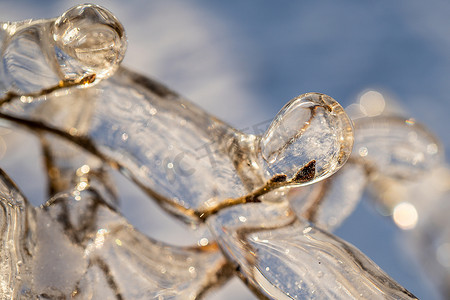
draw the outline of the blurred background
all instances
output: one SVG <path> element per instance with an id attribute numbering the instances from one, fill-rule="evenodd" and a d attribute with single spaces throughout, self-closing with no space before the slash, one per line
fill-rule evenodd
<path id="1" fill-rule="evenodd" d="M 254 133 L 254 126 L 270 120 L 287 101 L 300 94 L 313 91 L 328 94 L 337 100 L 345 107 L 356 101 L 363 92 L 372 89 L 380 91 L 401 105 L 405 113 L 428 126 L 443 142 L 445 149 L 450 149 L 449 113 L 450 105 L 450 2 L 442 0 L 416 1 L 409 0 L 360 2 L 350 1 L 207 1 L 111 1 L 91 1 L 105 7 L 114 13 L 125 26 L 129 43 L 124 65 L 159 80 L 216 116 L 238 128 Z M 396 227 L 390 218 L 381 216 L 366 196 L 352 215 L 337 231 L 337 235 L 354 244 L 396 280 L 421 299 L 439 299 L 434 287 L 409 251 L 410 244 L 405 239 L 406 233 Z M 145 197 L 118 179 L 127 192 L 122 192 L 124 213 L 136 227 L 152 237 L 177 244 L 189 244 L 183 233 L 186 229 L 166 216 L 151 202 L 138 200 Z M 0 1 L 0 21 L 56 17 L 78 1 L 17 1 Z M 40 204 L 46 196 L 41 181 L 28 181 L 24 174 L 40 173 L 34 166 L 39 159 L 38 154 L 29 154 L 27 161 L 2 158 L 0 162 L 34 204 Z M 223 289 L 207 298 L 216 299 L 254 299 L 241 282 L 235 279 Z M 21 149 L 12 156 L 20 157 Z M 7 136 L 7 130 L 0 133 Z"/>

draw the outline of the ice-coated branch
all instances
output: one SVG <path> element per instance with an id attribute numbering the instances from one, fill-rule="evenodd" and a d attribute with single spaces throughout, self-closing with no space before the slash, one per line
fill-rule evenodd
<path id="1" fill-rule="evenodd" d="M 84 84 L 109 77 L 115 72 L 123 58 L 127 45 L 125 33 L 122 25 L 109 11 L 96 5 L 88 4 L 76 6 L 70 9 L 56 19 L 15 22 L 6 22 L 0 23 L 0 41 L 1 45 L 0 62 L 0 98 L 3 102 L 13 97 L 28 96 L 35 96 L 49 93 L 57 89 L 77 84 Z"/>

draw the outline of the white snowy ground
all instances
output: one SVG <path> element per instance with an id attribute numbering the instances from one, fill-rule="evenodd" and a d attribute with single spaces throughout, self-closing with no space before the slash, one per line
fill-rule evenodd
<path id="1" fill-rule="evenodd" d="M 450 140 L 448 112 L 450 107 L 450 2 L 443 0 L 415 1 L 407 0 L 366 2 L 354 1 L 198 1 L 91 1 L 109 8 L 121 21 L 127 30 L 129 45 L 124 65 L 158 79 L 215 115 L 239 128 L 246 128 L 272 118 L 289 99 L 304 92 L 314 91 L 326 93 L 346 106 L 353 102 L 362 91 L 371 88 L 382 90 L 395 97 L 413 117 L 426 124 L 443 140 L 444 145 L 449 150 Z M 420 298 L 432 299 L 437 297 L 432 291 L 432 287 L 420 273 L 401 245 L 401 234 L 388 219 L 380 217 L 366 200 L 338 231 L 338 235 L 356 245 L 393 277 Z M 152 204 L 131 192 L 123 197 L 131 202 L 124 204 L 126 214 L 138 228 L 153 237 L 180 244 L 189 243 L 183 236 L 183 226 L 177 223 L 166 225 L 169 219 Z M 77 1 L 0 1 L 0 21 L 34 18 L 48 18 L 57 16 L 70 7 L 76 5 Z M 36 172 L 35 155 L 27 161 L 19 160 L 21 165 L 0 159 L 0 165 L 9 172 L 36 205 L 43 200 L 42 182 L 26 182 L 23 172 Z M 212 299 L 250 299 L 254 298 L 236 278 L 222 290 L 208 297 Z M 27 146 L 13 152 L 17 158 L 27 151 Z"/>

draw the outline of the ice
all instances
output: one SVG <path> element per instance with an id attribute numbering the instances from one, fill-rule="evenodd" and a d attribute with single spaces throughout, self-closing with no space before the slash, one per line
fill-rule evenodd
<path id="1" fill-rule="evenodd" d="M 33 242 L 34 237 L 32 231 L 34 224 L 33 212 L 27 201 L 21 194 L 16 186 L 4 172 L 0 170 L 0 229 L 0 295 L 3 299 L 12 298 L 18 298 L 20 291 L 27 295 L 30 288 L 29 284 L 31 279 L 30 268 L 30 256 L 29 252 Z"/>
<path id="2" fill-rule="evenodd" d="M 369 259 L 353 246 L 343 241 L 329 233 L 318 228 L 301 218 L 297 218 L 288 206 L 282 204 L 270 205 L 262 203 L 227 208 L 209 219 L 208 224 L 215 235 L 224 254 L 237 265 L 247 284 L 261 296 L 271 299 L 302 299 L 307 298 L 328 299 L 332 298 L 337 299 L 355 298 L 368 299 L 416 299 L 412 294 L 400 286 Z"/>
<path id="3" fill-rule="evenodd" d="M 269 180 L 279 175 L 287 176 L 285 186 L 308 184 L 325 178 L 335 172 L 344 164 L 350 153 L 352 144 L 352 128 L 349 120 L 338 103 L 326 95 L 310 94 L 300 97 L 285 108 L 286 113 L 280 113 L 263 137 L 244 134 L 211 116 L 160 84 L 125 69 L 120 69 L 110 79 L 88 89 L 73 89 L 67 92 L 46 95 L 27 103 L 15 100 L 2 107 L 7 114 L 14 117 L 40 123 L 52 128 L 115 165 L 141 186 L 147 193 L 158 201 L 167 209 L 190 222 L 195 222 L 202 213 L 228 199 L 238 198 L 262 186 Z M 294 142 L 279 134 L 283 127 L 296 125 L 294 116 L 306 109 L 302 106 L 310 98 L 323 104 L 327 109 L 317 107 L 303 135 L 299 135 Z M 260 157 L 260 145 L 264 145 L 262 152 L 275 144 L 285 149 L 276 162 L 268 166 Z M 89 121 L 79 125 L 66 123 L 73 109 L 85 110 L 81 117 L 89 116 Z M 312 167 L 310 174 L 299 174 L 299 170 L 308 166 Z M 298 127 L 290 127 L 289 135 Z M 308 149 L 303 153 L 300 148 Z M 309 107 L 305 113 L 311 112 Z"/>
<path id="4" fill-rule="evenodd" d="M 0 23 L 2 49 L 1 53 L 0 94 L 7 98 L 16 95 L 30 94 L 35 95 L 44 90 L 52 89 L 58 86 L 66 86 L 83 81 L 89 83 L 97 79 L 107 78 L 115 72 L 124 56 L 127 44 L 124 30 L 121 24 L 110 12 L 96 5 L 84 4 L 70 9 L 57 19 L 16 22 Z"/>
<path id="5" fill-rule="evenodd" d="M 443 155 L 440 143 L 435 136 L 428 131 L 424 126 L 414 120 L 395 116 L 383 115 L 378 117 L 368 117 L 355 120 L 355 138 L 354 155 L 362 160 L 375 170 L 380 176 L 397 178 L 408 177 L 412 178 L 421 176 L 437 166 L 443 162 Z"/>
<path id="6" fill-rule="evenodd" d="M 288 195 L 290 199 L 292 208 L 299 216 L 302 216 L 319 227 L 331 231 L 338 227 L 353 211 L 361 199 L 364 190 L 368 181 L 367 172 L 362 165 L 350 160 L 335 175 L 316 184 L 305 187 L 292 190 Z"/>
<path id="7" fill-rule="evenodd" d="M 330 178 L 308 187 L 291 191 L 289 195 L 293 208 L 296 212 L 317 225 L 328 230 L 333 230 L 351 213 L 361 198 L 363 192 L 367 184 L 385 208 L 388 214 L 392 214 L 394 207 L 401 202 L 411 198 L 411 193 L 407 190 L 412 190 L 419 180 L 429 185 L 437 179 L 431 175 L 443 164 L 442 148 L 439 141 L 421 124 L 412 119 L 408 119 L 398 116 L 385 114 L 375 117 L 360 117 L 355 120 L 355 136 L 354 149 L 349 160 L 342 170 Z M 428 190 L 425 194 L 431 194 Z"/>
<path id="8" fill-rule="evenodd" d="M 1 183 L 2 199 L 1 203 L 6 215 L 2 217 L 2 227 L 7 230 L 2 232 L 1 263 L 2 297 L 44 297 L 52 299 L 60 297 L 79 297 L 83 299 L 96 299 L 110 295 L 127 299 L 145 299 L 159 297 L 193 299 L 220 283 L 228 279 L 231 273 L 227 269 L 227 264 L 215 244 L 199 247 L 175 247 L 150 239 L 133 228 L 113 207 L 114 201 L 104 197 L 110 197 L 103 184 L 101 169 L 86 168 L 88 161 L 83 162 L 82 167 L 77 169 L 81 157 L 89 155 L 75 152 L 73 146 L 65 141 L 53 141 L 47 152 L 47 159 L 54 163 L 47 165 L 52 173 L 67 177 L 69 165 L 73 167 L 72 178 L 75 187 L 63 192 L 56 190 L 56 194 L 40 208 L 32 208 L 4 174 Z M 52 157 L 52 153 L 61 154 L 67 144 L 64 160 Z M 58 175 L 48 179 L 62 182 Z M 84 181 L 88 184 L 80 186 Z"/>
<path id="9" fill-rule="evenodd" d="M 352 211 L 372 174 L 396 179 L 417 169 L 421 175 L 431 167 L 439 150 L 438 143 L 408 123 L 397 126 L 397 122 L 387 122 L 394 129 L 384 136 L 383 122 L 376 123 L 374 134 L 361 120 L 356 125 L 358 154 L 350 157 L 353 143 L 353 124 L 337 101 L 324 94 L 308 93 L 294 98 L 283 108 L 263 135 L 245 134 L 216 118 L 156 81 L 119 66 L 125 52 L 126 39 L 123 27 L 111 13 L 98 6 L 87 4 L 72 8 L 56 19 L 1 24 L 2 58 L 0 117 L 12 127 L 23 126 L 40 138 L 48 183 L 49 200 L 39 207 L 32 207 L 6 175 L 2 175 L 2 213 L 0 286 L 3 297 L 99 299 L 113 297 L 124 299 L 172 298 L 189 299 L 201 298 L 210 290 L 220 286 L 234 275 L 238 275 L 257 296 L 279 299 L 288 298 L 391 298 L 410 299 L 415 297 L 395 282 L 357 249 L 328 232 L 338 226 Z M 115 184 L 110 174 L 112 168 L 120 171 L 171 214 L 188 224 L 206 224 L 215 240 L 200 241 L 192 247 L 177 247 L 153 239 L 136 230 L 122 215 Z M 407 145 L 403 146 L 405 132 Z"/>
<path id="10" fill-rule="evenodd" d="M 51 31 L 55 45 L 56 58 L 58 62 L 65 79 L 75 80 L 86 76 L 92 74 L 99 78 L 106 78 L 113 74 L 118 67 L 124 56 L 127 44 L 124 28 L 114 15 L 107 10 L 96 5 L 88 4 L 77 6 L 67 11 L 54 21 Z"/>
<path id="11" fill-rule="evenodd" d="M 291 100 L 278 114 L 260 141 L 260 147 L 261 155 L 264 161 L 264 169 L 269 178 L 277 174 L 286 174 L 290 179 L 303 166 L 311 161 L 315 161 L 315 174 L 313 180 L 306 182 L 309 184 L 323 179 L 331 175 L 344 165 L 351 152 L 353 144 L 353 128 L 350 120 L 338 102 L 326 95 L 315 93 L 308 93 Z"/>

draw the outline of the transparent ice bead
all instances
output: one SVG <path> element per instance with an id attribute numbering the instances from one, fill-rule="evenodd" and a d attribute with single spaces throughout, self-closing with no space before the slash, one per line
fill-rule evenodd
<path id="1" fill-rule="evenodd" d="M 290 178 L 294 177 L 299 170 L 311 162 L 315 162 L 315 173 L 309 181 L 297 183 L 303 185 L 318 181 L 330 176 L 340 168 L 347 160 L 351 152 L 353 144 L 353 132 L 352 123 L 339 103 L 329 96 L 318 93 L 307 93 L 292 99 L 276 116 L 266 132 L 261 138 L 259 146 L 261 161 L 266 177 L 271 178 L 276 175 L 283 174 Z"/>
<path id="2" fill-rule="evenodd" d="M 98 6 L 87 4 L 70 9 L 57 19 L 41 20 L 29 20 L 18 22 L 0 23 L 1 58 L 0 63 L 0 96 L 35 95 L 61 87 L 79 83 L 91 83 L 110 76 L 116 71 L 124 56 L 127 44 L 123 26 L 110 12 Z"/>
<path id="3" fill-rule="evenodd" d="M 105 9 L 96 5 L 88 4 L 77 6 L 68 10 L 54 22 L 52 30 L 57 60 L 65 76 L 70 79 L 77 78 L 82 74 L 86 75 L 91 74 L 95 74 L 97 78 L 109 77 L 117 68 L 124 56 L 127 44 L 124 28 L 114 15 Z"/>

